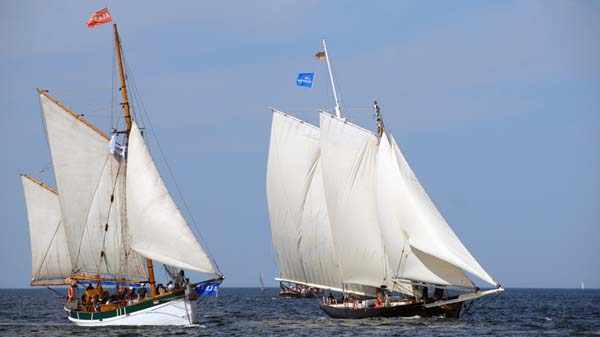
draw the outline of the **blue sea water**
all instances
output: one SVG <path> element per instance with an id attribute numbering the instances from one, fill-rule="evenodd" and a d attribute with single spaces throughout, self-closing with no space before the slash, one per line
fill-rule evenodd
<path id="1" fill-rule="evenodd" d="M 499 296 L 488 296 L 475 303 L 467 314 L 460 319 L 422 318 L 379 318 L 359 320 L 335 320 L 327 317 L 321 312 L 315 299 L 282 300 L 277 298 L 278 289 L 273 288 L 261 293 L 257 288 L 222 288 L 218 299 L 207 298 L 200 301 L 199 325 L 190 327 L 106 327 L 92 328 L 78 327 L 70 324 L 63 309 L 63 299 L 46 289 L 0 289 L 0 336 L 123 336 L 312 336 L 416 336 L 600 336 L 600 290 L 536 289 L 508 289 Z"/>

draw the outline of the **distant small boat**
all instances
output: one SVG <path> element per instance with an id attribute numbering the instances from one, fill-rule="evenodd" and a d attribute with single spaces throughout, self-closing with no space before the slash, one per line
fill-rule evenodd
<path id="1" fill-rule="evenodd" d="M 319 294 L 319 290 L 320 289 L 301 284 L 297 284 L 289 282 L 285 282 L 281 281 L 280 284 L 280 292 L 279 297 L 284 299 L 303 298 L 318 298 Z"/>
<path id="2" fill-rule="evenodd" d="M 581 282 L 581 289 L 584 290 L 585 290 L 584 282 Z"/>
<path id="3" fill-rule="evenodd" d="M 266 291 L 266 288 L 264 286 L 263 275 L 262 271 L 259 276 L 260 288 L 260 289 L 262 292 Z"/>

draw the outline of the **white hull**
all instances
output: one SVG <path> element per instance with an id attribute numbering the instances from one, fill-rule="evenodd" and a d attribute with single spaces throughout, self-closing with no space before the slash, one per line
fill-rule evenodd
<path id="1" fill-rule="evenodd" d="M 182 299 L 179 299 L 128 314 L 126 308 L 122 309 L 124 313 L 115 317 L 100 319 L 79 319 L 68 316 L 70 321 L 79 326 L 121 326 L 128 325 L 132 326 L 151 325 L 176 325 L 180 326 L 189 325 L 197 323 L 195 317 L 196 317 L 197 305 L 196 301 L 191 301 Z"/>

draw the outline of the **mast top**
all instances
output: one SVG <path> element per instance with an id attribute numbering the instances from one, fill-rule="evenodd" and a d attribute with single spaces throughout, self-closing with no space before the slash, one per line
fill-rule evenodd
<path id="1" fill-rule="evenodd" d="M 374 116 L 376 120 L 377 126 L 377 132 L 380 137 L 383 135 L 384 129 L 384 125 L 381 113 L 380 108 L 377 101 L 375 99 L 373 106 Z"/>
<path id="2" fill-rule="evenodd" d="M 325 39 L 323 38 L 322 42 L 329 73 L 331 83 L 335 101 L 336 105 L 335 106 L 335 112 L 337 117 L 341 119 L 341 110 L 340 105 L 339 98 L 337 94 L 333 78 L 331 66 L 328 52 Z"/>
<path id="3" fill-rule="evenodd" d="M 114 22 L 113 27 L 115 39 L 115 43 L 117 56 L 119 69 L 121 85 L 120 89 L 122 93 L 123 101 L 122 105 L 124 109 L 126 125 L 127 129 L 126 134 L 128 138 L 132 125 L 130 109 L 127 92 L 125 75 L 123 66 L 122 55 L 120 40 L 117 28 L 117 24 Z"/>

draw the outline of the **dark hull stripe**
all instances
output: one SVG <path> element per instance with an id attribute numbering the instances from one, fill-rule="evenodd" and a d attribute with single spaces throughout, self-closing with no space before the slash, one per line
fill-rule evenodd
<path id="1" fill-rule="evenodd" d="M 412 304 L 399 306 L 375 308 L 355 309 L 334 307 L 320 303 L 320 308 L 328 315 L 333 318 L 359 319 L 373 317 L 410 317 L 417 316 L 426 317 L 439 316 L 443 315 L 447 318 L 458 318 L 462 307 L 462 302 L 456 303 L 430 308 L 426 308 L 419 304 Z"/>

